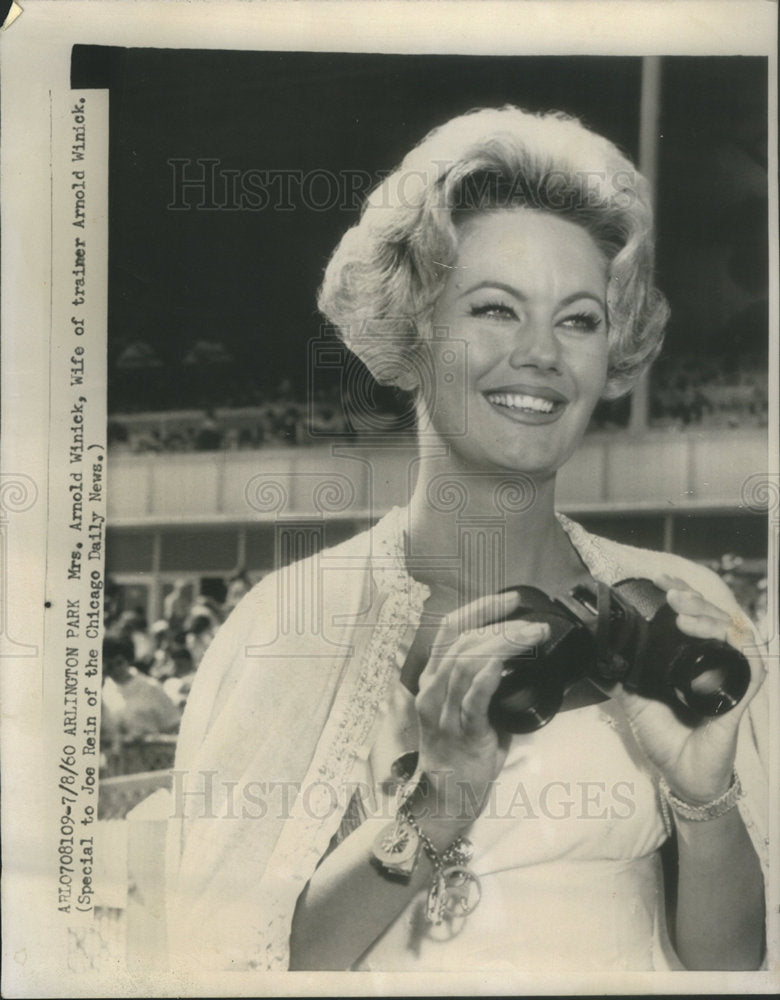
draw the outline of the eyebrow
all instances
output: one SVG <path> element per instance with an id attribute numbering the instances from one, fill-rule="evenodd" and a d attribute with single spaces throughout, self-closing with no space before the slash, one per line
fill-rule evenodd
<path id="1" fill-rule="evenodd" d="M 483 280 L 470 287 L 458 295 L 459 299 L 484 288 L 503 290 L 518 300 L 524 302 L 528 301 L 528 297 L 518 289 L 502 281 Z M 566 296 L 559 304 L 559 309 L 581 299 L 590 299 L 600 306 L 602 310 L 606 312 L 605 302 L 598 296 L 588 290 L 580 290 Z"/>

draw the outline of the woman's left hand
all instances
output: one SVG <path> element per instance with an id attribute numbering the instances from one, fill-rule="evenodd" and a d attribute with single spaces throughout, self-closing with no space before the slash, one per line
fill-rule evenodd
<path id="1" fill-rule="evenodd" d="M 620 683 L 606 690 L 621 706 L 627 717 L 639 745 L 648 758 L 659 770 L 674 793 L 693 804 L 715 800 L 729 788 L 733 770 L 739 721 L 764 679 L 766 669 L 757 651 L 748 655 L 751 672 L 750 686 L 739 704 L 723 715 L 705 719 L 693 728 L 680 720 L 668 705 L 625 690 Z M 664 575 L 654 580 L 655 585 L 666 591 L 667 602 L 677 614 L 676 624 L 681 631 L 693 637 L 724 640 L 744 654 L 749 646 L 755 647 L 755 639 L 745 623 L 718 608 L 680 579 Z"/>

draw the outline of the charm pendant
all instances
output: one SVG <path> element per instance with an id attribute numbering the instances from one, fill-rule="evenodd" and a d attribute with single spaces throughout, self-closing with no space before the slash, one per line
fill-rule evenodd
<path id="1" fill-rule="evenodd" d="M 472 913 L 480 901 L 481 897 L 481 887 L 478 877 L 472 872 L 463 866 L 450 866 L 443 871 L 441 877 L 444 887 L 442 902 L 442 910 L 445 916 L 451 920 L 465 917 Z"/>
<path id="2" fill-rule="evenodd" d="M 446 883 L 443 872 L 438 871 L 435 875 L 427 896 L 426 907 L 426 919 L 428 923 L 438 927 L 442 922 L 445 910 Z"/>
<path id="3" fill-rule="evenodd" d="M 391 822 L 379 832 L 374 842 L 372 852 L 375 859 L 383 868 L 392 874 L 403 876 L 410 875 L 415 866 L 420 846 L 420 840 L 416 832 L 407 824 L 400 822 Z"/>
<path id="4" fill-rule="evenodd" d="M 437 941 L 447 941 L 457 936 L 462 930 L 468 915 L 474 911 L 481 898 L 481 887 L 478 877 L 464 867 L 457 865 L 452 865 L 437 872 L 429 890 L 425 906 L 425 916 L 428 926 L 428 936 Z"/>

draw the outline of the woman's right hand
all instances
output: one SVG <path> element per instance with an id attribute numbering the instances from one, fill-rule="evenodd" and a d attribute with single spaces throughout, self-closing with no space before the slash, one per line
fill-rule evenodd
<path id="1" fill-rule="evenodd" d="M 517 592 L 487 597 L 454 611 L 441 622 L 420 680 L 416 701 L 420 731 L 419 764 L 428 778 L 408 800 L 407 807 L 439 854 L 472 824 L 487 800 L 488 793 L 506 758 L 510 736 L 496 733 L 487 720 L 488 705 L 500 679 L 504 659 L 544 639 L 548 627 L 518 620 L 497 624 L 519 605 Z M 384 878 L 369 861 L 377 836 L 386 831 L 387 817 L 366 820 L 320 863 L 299 899 L 292 924 L 290 969 L 348 969 L 402 912 L 416 894 L 430 889 L 433 870 L 424 852 L 407 881 Z"/>
<path id="2" fill-rule="evenodd" d="M 420 821 L 432 820 L 430 835 L 441 831 L 442 842 L 449 841 L 469 827 L 484 808 L 492 785 L 504 764 L 511 737 L 494 729 L 488 719 L 489 704 L 501 678 L 504 661 L 548 638 L 549 625 L 521 620 L 504 621 L 521 601 L 516 591 L 485 597 L 457 609 L 443 619 L 432 647 L 430 657 L 420 679 L 416 702 L 420 731 L 419 769 L 426 774 L 426 788 L 411 806 Z"/>

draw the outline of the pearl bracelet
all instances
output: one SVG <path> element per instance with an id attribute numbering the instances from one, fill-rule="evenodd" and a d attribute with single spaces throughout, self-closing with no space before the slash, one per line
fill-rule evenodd
<path id="1" fill-rule="evenodd" d="M 671 819 L 670 810 L 677 816 L 688 821 L 700 822 L 713 820 L 725 814 L 735 807 L 743 792 L 737 772 L 733 769 L 730 787 L 722 795 L 710 802 L 699 805 L 692 804 L 680 798 L 673 793 L 663 776 L 659 780 L 659 786 L 662 815 L 667 833 L 671 835 L 673 827 Z"/>

